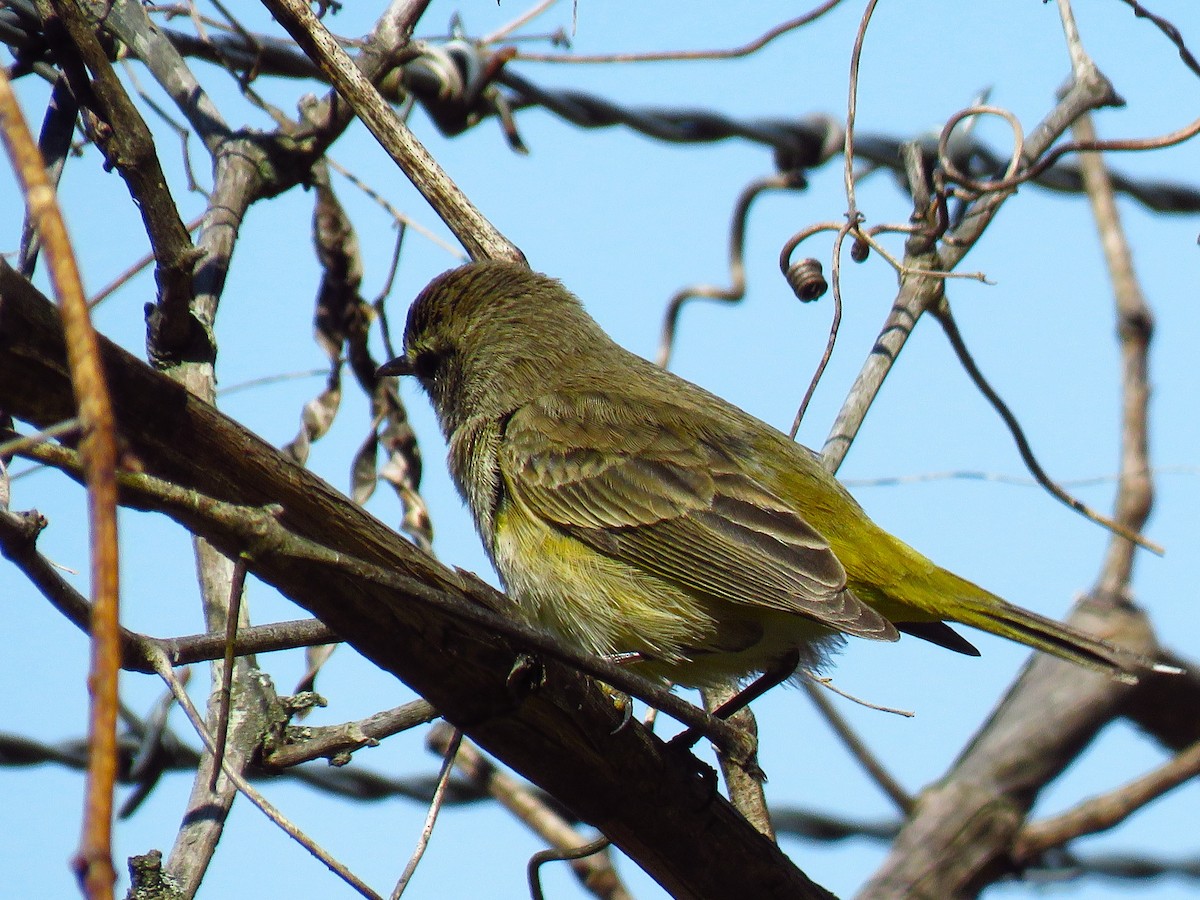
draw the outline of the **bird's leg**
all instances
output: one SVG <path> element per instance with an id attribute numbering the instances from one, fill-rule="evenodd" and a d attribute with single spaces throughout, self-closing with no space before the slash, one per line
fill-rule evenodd
<path id="1" fill-rule="evenodd" d="M 800 655 L 798 649 L 789 652 L 745 688 L 720 705 L 711 714 L 716 718 L 726 719 L 747 706 L 771 689 L 786 681 L 795 673 L 800 661 Z M 689 749 L 697 743 L 702 735 L 696 728 L 689 728 L 672 738 L 668 745 L 681 749 Z"/>

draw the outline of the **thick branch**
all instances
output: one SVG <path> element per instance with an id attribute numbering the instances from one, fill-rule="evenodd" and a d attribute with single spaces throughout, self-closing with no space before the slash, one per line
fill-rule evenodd
<path id="1" fill-rule="evenodd" d="M 266 552 L 251 556 L 252 571 L 322 619 L 366 657 L 401 678 L 488 751 L 560 799 L 582 819 L 599 828 L 673 894 L 684 897 L 827 897 L 713 791 L 709 780 L 698 776 L 693 758 L 673 751 L 634 722 L 619 730 L 620 715 L 591 683 L 561 666 L 547 663 L 547 683 L 524 698 L 513 696 L 505 682 L 520 649 L 488 629 L 474 627 L 382 584 L 348 576 L 343 568 Z M 280 520 L 289 530 L 466 603 L 475 603 L 469 578 L 441 567 L 312 474 L 291 464 L 272 447 L 107 341 L 102 352 L 113 390 L 119 428 L 130 452 L 148 472 L 216 497 L 251 505 L 282 504 Z M 0 265 L 0 404 L 25 421 L 42 424 L 63 419 L 72 409 L 58 321 L 50 304 L 6 265 Z M 227 554 L 250 549 L 239 535 L 199 517 L 209 539 Z"/>
<path id="2" fill-rule="evenodd" d="M 109 163 L 122 175 L 140 213 L 157 262 L 156 278 L 160 293 L 160 305 L 177 310 L 170 318 L 179 332 L 169 335 L 171 346 L 182 346 L 188 337 L 187 312 L 192 290 L 192 271 L 197 255 L 172 195 L 159 161 L 151 132 L 117 77 L 97 36 L 97 23 L 89 18 L 80 3 L 63 0 L 50 0 L 70 39 L 71 47 L 60 47 L 61 52 L 77 52 L 92 74 L 91 84 L 71 83 L 78 102 L 97 117 L 90 130 Z M 47 36 L 56 31 L 47 21 Z M 64 64 L 64 70 L 70 73 L 73 68 Z"/>

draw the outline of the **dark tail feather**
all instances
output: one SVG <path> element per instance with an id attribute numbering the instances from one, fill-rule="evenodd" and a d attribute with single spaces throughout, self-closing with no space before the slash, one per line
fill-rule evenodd
<path id="1" fill-rule="evenodd" d="M 936 621 L 932 622 L 894 622 L 895 627 L 902 632 L 922 639 L 962 654 L 977 657 L 981 655 L 977 648 L 943 622 Z"/>

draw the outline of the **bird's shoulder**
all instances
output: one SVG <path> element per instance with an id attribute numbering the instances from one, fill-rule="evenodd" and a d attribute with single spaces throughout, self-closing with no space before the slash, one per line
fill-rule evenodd
<path id="1" fill-rule="evenodd" d="M 586 384 L 543 392 L 526 400 L 511 416 L 509 427 L 550 435 L 566 441 L 600 445 L 618 452 L 624 447 L 631 447 L 640 452 L 662 443 L 664 453 L 681 449 L 693 432 L 702 430 L 710 416 L 681 392 L 671 391 L 637 390 L 630 386 L 611 388 Z"/>
<path id="2" fill-rule="evenodd" d="M 503 422 L 499 445 L 500 469 L 511 490 L 542 515 L 567 525 L 604 527 L 646 524 L 726 507 L 731 500 L 792 521 L 811 536 L 811 530 L 773 472 L 780 463 L 793 471 L 811 464 L 806 450 L 772 429 L 691 384 L 676 380 L 668 397 L 662 391 L 610 390 L 590 385 L 548 392 L 529 399 Z"/>
<path id="3" fill-rule="evenodd" d="M 839 491 L 815 454 L 739 408 L 693 384 L 656 369 L 649 374 L 661 378 L 651 383 L 639 378 L 613 389 L 585 382 L 531 396 L 503 420 L 502 463 L 536 479 L 558 479 L 570 473 L 587 478 L 632 463 L 679 469 L 702 469 L 714 476 L 739 476 L 757 482 L 769 491 L 780 485 L 781 475 L 811 483 L 815 492 Z"/>
<path id="4" fill-rule="evenodd" d="M 626 526 L 671 518 L 711 505 L 717 489 L 713 480 L 735 468 L 726 452 L 673 405 L 597 387 L 547 392 L 528 400 L 503 422 L 499 451 L 500 468 L 511 491 L 542 515 L 565 524 L 595 527 Z"/>

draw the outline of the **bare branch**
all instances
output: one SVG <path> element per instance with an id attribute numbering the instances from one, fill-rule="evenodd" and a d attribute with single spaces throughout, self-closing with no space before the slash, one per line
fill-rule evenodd
<path id="1" fill-rule="evenodd" d="M 94 608 L 90 679 L 92 701 L 89 718 L 90 752 L 82 840 L 74 865 L 86 896 L 95 900 L 112 897 L 115 874 L 111 853 L 113 793 L 116 775 L 117 677 L 120 663 L 118 553 L 116 513 L 117 440 L 112 403 L 100 358 L 100 344 L 89 317 L 79 271 L 54 190 L 47 179 L 45 164 L 24 119 L 6 73 L 0 72 L 0 133 L 23 192 L 30 216 L 42 238 L 52 282 L 60 305 L 71 385 L 82 429 L 81 453 L 88 494 Z"/>
<path id="2" fill-rule="evenodd" d="M 1180 753 L 1163 766 L 1116 790 L 1092 798 L 1060 815 L 1027 826 L 1020 835 L 1014 855 L 1017 860 L 1029 860 L 1051 848 L 1060 846 L 1076 838 L 1110 829 L 1167 792 L 1200 774 L 1200 742 Z"/>
<path id="3" fill-rule="evenodd" d="M 503 636 L 486 607 L 506 602 L 467 575 L 444 569 L 312 475 L 286 462 L 274 449 L 122 351 L 105 344 L 104 357 L 107 370 L 122 374 L 117 416 L 130 449 L 148 470 L 182 485 L 170 511 L 182 524 L 207 534 L 226 552 L 250 551 L 252 571 L 312 611 L 381 668 L 397 674 L 484 747 L 560 799 L 601 830 L 671 891 L 751 891 L 763 896 L 826 896 L 698 777 L 692 756 L 671 750 L 635 722 L 614 731 L 622 716 L 593 685 L 543 654 L 546 683 L 530 694 L 505 682 L 522 647 Z M 48 414 L 57 422 L 69 389 L 62 374 L 57 325 L 31 287 L 0 262 L 0 404 L 34 424 Z M 621 690 L 645 683 L 621 668 L 592 661 L 589 666 Z M 282 505 L 281 518 L 205 499 L 203 495 Z M 689 707 L 688 721 L 697 721 L 698 711 L 664 691 L 654 705 Z M 144 475 L 124 475 L 123 490 L 149 483 Z M 153 424 L 165 418 L 173 423 L 169 439 Z"/>
<path id="4" fill-rule="evenodd" d="M 265 5 L 332 81 L 341 95 L 468 250 L 473 259 L 507 259 L 523 262 L 523 255 L 492 226 L 467 199 L 406 127 L 399 120 L 376 89 L 353 62 L 303 0 L 264 0 Z"/>

